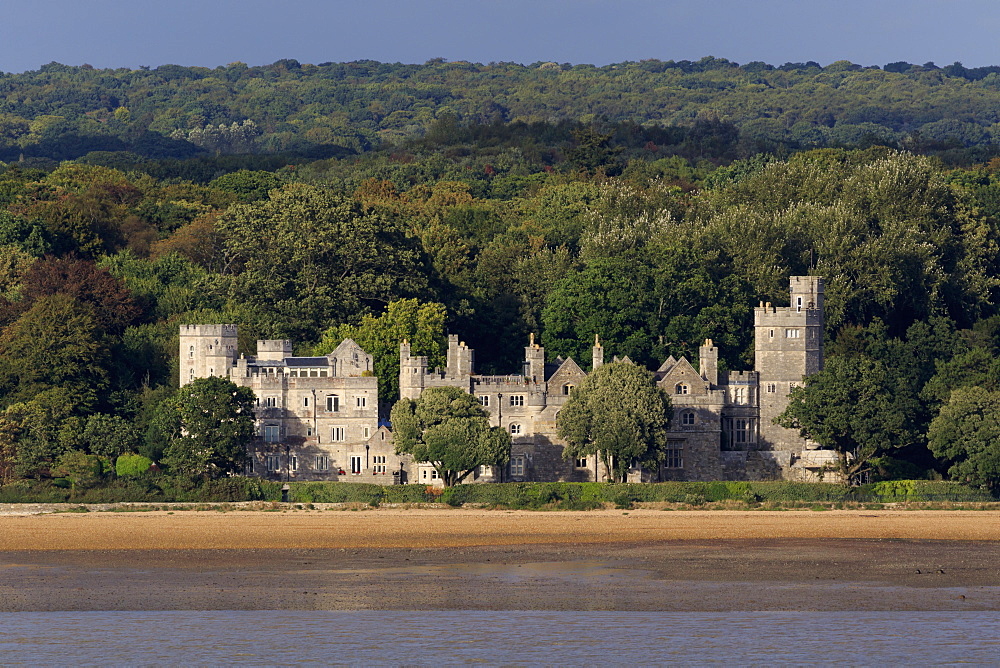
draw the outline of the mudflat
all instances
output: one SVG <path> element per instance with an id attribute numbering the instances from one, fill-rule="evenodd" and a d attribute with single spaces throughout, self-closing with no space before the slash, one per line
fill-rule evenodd
<path id="1" fill-rule="evenodd" d="M 287 511 L 76 513 L 0 517 L 0 611 L 35 610 L 308 609 L 653 610 L 676 611 L 779 610 L 1000 610 L 1000 511 L 666 511 L 643 509 L 627 511 L 545 512 L 459 509 L 379 509 L 352 511 Z"/>

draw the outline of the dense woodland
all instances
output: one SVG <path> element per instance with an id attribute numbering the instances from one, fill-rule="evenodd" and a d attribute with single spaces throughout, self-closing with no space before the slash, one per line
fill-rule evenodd
<path id="1" fill-rule="evenodd" d="M 49 64 L 34 72 L 0 75 L 0 481 L 53 476 L 132 452 L 170 466 L 169 447 L 177 437 L 177 325 L 227 321 L 240 325 L 242 352 L 252 353 L 256 337 L 291 337 L 300 353 L 324 354 L 350 335 L 375 356 L 385 406 L 395 398 L 399 338 L 441 365 L 446 332 L 459 333 L 475 350 L 482 371 L 517 372 L 529 333 L 538 334 L 548 353 L 586 362 L 596 333 L 609 353 L 655 367 L 669 355 L 695 358 L 702 339 L 714 338 L 727 368 L 752 369 L 752 307 L 761 301 L 787 304 L 787 276 L 812 273 L 826 277 L 828 370 L 796 395 L 788 420 L 826 445 L 859 453 L 875 477 L 949 477 L 994 486 L 1000 478 L 1000 265 L 1000 68 L 896 64 L 871 69 L 847 63 L 766 65 L 707 58 L 700 61 L 623 63 L 606 67 L 429 62 L 423 65 L 338 63 L 110 70 Z"/>

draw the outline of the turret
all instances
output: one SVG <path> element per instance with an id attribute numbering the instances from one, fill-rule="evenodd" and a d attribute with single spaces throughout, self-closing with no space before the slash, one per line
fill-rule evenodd
<path id="1" fill-rule="evenodd" d="M 592 349 L 592 371 L 603 365 L 604 359 L 604 350 L 599 341 L 599 337 L 595 333 L 594 341 L 594 345 Z"/>
<path id="2" fill-rule="evenodd" d="M 474 356 L 473 350 L 466 345 L 465 342 L 460 342 L 457 335 L 449 335 L 448 349 L 447 354 L 447 366 L 446 373 L 449 378 L 459 378 L 471 376 L 474 372 L 473 370 Z"/>
<path id="3" fill-rule="evenodd" d="M 718 385 L 718 349 L 714 345 L 712 339 L 706 339 L 704 343 L 699 349 L 699 374 L 713 387 Z"/>
<path id="4" fill-rule="evenodd" d="M 428 360 L 426 356 L 411 357 L 411 349 L 409 341 L 405 339 L 400 343 L 400 364 L 399 387 L 401 398 L 415 399 L 419 397 L 423 390 L 426 377 Z"/>
<path id="5" fill-rule="evenodd" d="M 545 364 L 544 348 L 537 344 L 534 339 L 534 334 L 532 333 L 529 339 L 529 344 L 525 349 L 525 375 L 528 379 L 537 382 L 543 382 L 545 374 L 544 368 Z"/>

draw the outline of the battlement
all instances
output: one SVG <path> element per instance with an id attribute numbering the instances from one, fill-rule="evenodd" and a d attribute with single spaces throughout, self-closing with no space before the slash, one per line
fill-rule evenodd
<path id="1" fill-rule="evenodd" d="M 190 324 L 186 325 L 180 325 L 180 336 L 204 336 L 233 337 L 237 336 L 237 325 L 233 324 Z"/>
<path id="2" fill-rule="evenodd" d="M 759 374 L 755 371 L 729 371 L 727 377 L 729 384 L 733 384 L 756 385 L 758 382 Z"/>

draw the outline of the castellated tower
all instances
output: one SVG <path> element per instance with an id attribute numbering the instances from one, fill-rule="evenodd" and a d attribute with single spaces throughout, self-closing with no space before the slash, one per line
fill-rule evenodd
<path id="1" fill-rule="evenodd" d="M 400 345 L 400 368 L 399 385 L 400 397 L 414 400 L 419 397 L 425 386 L 428 370 L 428 358 L 424 356 L 411 357 L 411 347 L 408 340 L 403 340 Z"/>
<path id="2" fill-rule="evenodd" d="M 235 363 L 237 356 L 237 326 L 230 324 L 214 324 L 212 325 L 181 325 L 180 330 L 180 385 L 183 386 L 197 378 L 213 376 L 229 377 L 229 372 Z"/>
<path id="3" fill-rule="evenodd" d="M 799 436 L 797 430 L 781 428 L 772 421 L 786 409 L 790 389 L 802 384 L 804 377 L 820 371 L 823 365 L 824 291 L 822 278 L 813 276 L 791 276 L 790 281 L 790 307 L 777 307 L 763 303 L 755 309 L 755 370 L 759 372 L 760 394 L 760 441 L 764 449 L 800 452 L 804 449 L 817 447 Z"/>
<path id="4" fill-rule="evenodd" d="M 539 344 L 535 343 L 534 334 L 532 333 L 529 340 L 529 344 L 525 349 L 525 353 L 524 374 L 528 380 L 535 382 L 544 382 L 545 378 L 545 356 L 544 349 Z"/>

